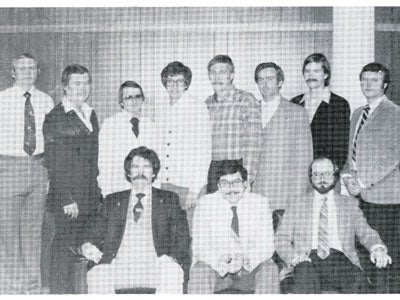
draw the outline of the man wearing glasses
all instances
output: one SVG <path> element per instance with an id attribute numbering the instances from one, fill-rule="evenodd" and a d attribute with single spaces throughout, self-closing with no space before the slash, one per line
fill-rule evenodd
<path id="1" fill-rule="evenodd" d="M 355 236 L 370 251 L 370 261 L 380 268 L 385 267 L 391 263 L 391 258 L 387 254 L 387 249 L 381 240 L 377 232 L 368 225 L 355 199 L 340 195 L 333 189 L 339 177 L 340 170 L 329 158 L 317 158 L 312 163 L 309 170 L 309 177 L 313 190 L 296 200 L 283 216 L 282 222 L 278 227 L 275 237 L 275 248 L 280 257 L 285 261 L 288 268 L 283 269 L 283 273 L 292 272 L 294 282 L 293 293 L 320 293 L 324 291 L 336 290 L 340 293 L 366 293 L 368 289 L 366 277 L 361 268 L 359 259 L 355 247 Z"/>
<path id="2" fill-rule="evenodd" d="M 160 181 L 163 188 L 179 192 L 182 207 L 188 208 L 194 205 L 200 192 L 207 182 L 207 174 L 208 168 L 211 158 L 211 136 L 210 121 L 207 110 L 206 105 L 194 97 L 188 90 L 191 84 L 192 74 L 191 69 L 177 60 L 168 64 L 161 72 L 161 81 L 168 95 L 156 104 L 156 121 L 159 132 L 157 138 L 160 144 L 158 148 L 161 162 Z"/>
<path id="3" fill-rule="evenodd" d="M 123 166 L 123 161 L 130 150 L 139 146 L 145 146 L 152 147 L 151 142 L 154 137 L 151 133 L 154 131 L 154 126 L 150 119 L 145 116 L 143 112 L 143 106 L 145 102 L 144 94 L 141 86 L 137 83 L 133 81 L 126 81 L 120 86 L 118 96 L 118 104 L 123 110 L 104 120 L 99 135 L 99 176 L 98 181 L 104 197 L 111 193 L 129 189 L 130 185 L 125 178 Z"/>
<path id="4" fill-rule="evenodd" d="M 215 193 L 206 195 L 200 199 L 199 203 L 195 210 L 193 222 L 193 255 L 197 262 L 192 266 L 189 284 L 189 293 L 195 294 L 221 292 L 229 288 L 246 292 L 254 291 L 259 294 L 270 293 L 279 293 L 279 279 L 277 266 L 272 262 L 271 257 L 274 251 L 273 236 L 272 215 L 267 201 L 264 196 L 248 192 L 247 171 L 238 161 L 225 160 L 221 164 L 220 172 L 218 174 L 218 189 Z"/>

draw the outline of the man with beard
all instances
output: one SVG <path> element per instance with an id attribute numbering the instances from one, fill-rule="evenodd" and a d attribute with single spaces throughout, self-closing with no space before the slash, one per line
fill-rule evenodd
<path id="1" fill-rule="evenodd" d="M 275 245 L 277 253 L 285 262 L 287 267 L 283 271 L 287 273 L 292 271 L 294 282 L 293 293 L 320 293 L 324 290 L 336 290 L 341 293 L 361 293 L 366 292 L 367 286 L 366 276 L 362 271 L 355 247 L 355 236 L 370 252 L 370 259 L 379 269 L 391 264 L 391 258 L 387 254 L 387 249 L 381 240 L 377 232 L 370 227 L 354 199 L 340 195 L 333 189 L 339 177 L 339 168 L 328 158 L 316 158 L 309 168 L 309 177 L 313 190 L 297 201 L 295 201 L 285 214 L 275 236 Z"/>
<path id="2" fill-rule="evenodd" d="M 279 293 L 278 268 L 272 261 L 271 257 L 274 252 L 272 218 L 267 199 L 262 196 L 248 192 L 247 171 L 240 162 L 226 160 L 221 164 L 221 168 L 218 174 L 218 191 L 207 195 L 200 199 L 198 206 L 196 206 L 193 223 L 193 256 L 197 261 L 192 268 L 189 285 L 189 293 L 197 294 L 219 292 L 229 288 L 246 292 L 253 291 L 260 294 L 271 293 Z"/>
<path id="3" fill-rule="evenodd" d="M 106 197 L 103 206 L 102 212 L 92 224 L 91 229 L 82 246 L 82 254 L 88 259 L 99 264 L 89 271 L 87 276 L 88 290 L 89 294 L 111 294 L 116 290 L 136 287 L 155 288 L 157 293 L 172 293 L 179 294 L 183 292 L 184 273 L 186 280 L 191 263 L 190 256 L 190 239 L 186 213 L 180 208 L 178 196 L 174 193 L 152 187 L 152 183 L 156 178 L 160 168 L 160 162 L 156 153 L 152 150 L 145 147 L 139 147 L 131 151 L 125 159 L 124 167 L 127 180 L 131 182 L 132 186 L 131 190 L 111 194 Z"/>

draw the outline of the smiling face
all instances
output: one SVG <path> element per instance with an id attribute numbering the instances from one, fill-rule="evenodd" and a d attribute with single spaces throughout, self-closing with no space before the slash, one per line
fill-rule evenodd
<path id="1" fill-rule="evenodd" d="M 185 80 L 184 75 L 181 74 L 173 76 L 169 76 L 166 80 L 166 86 L 165 86 L 171 100 L 175 101 L 179 100 L 186 91 L 187 90 L 187 86 Z"/>
<path id="2" fill-rule="evenodd" d="M 132 160 L 131 164 L 130 175 L 131 180 L 133 187 L 137 190 L 143 190 L 144 188 L 152 185 L 153 171 L 153 167 L 150 161 L 140 156 L 135 156 Z"/>
<path id="3" fill-rule="evenodd" d="M 218 183 L 218 187 L 221 192 L 223 195 L 224 199 L 228 201 L 230 204 L 234 205 L 238 203 L 243 196 L 244 193 L 246 188 L 246 181 L 243 181 L 243 180 L 240 173 L 238 172 L 237 172 L 233 174 L 228 174 L 221 177 Z"/>
<path id="4" fill-rule="evenodd" d="M 16 85 L 25 88 L 30 87 L 34 85 L 37 79 L 39 71 L 37 63 L 34 59 L 30 58 L 23 57 L 18 59 L 13 62 L 12 75 L 14 79 Z"/>
<path id="5" fill-rule="evenodd" d="M 225 63 L 217 63 L 213 65 L 212 65 L 208 73 L 210 81 L 214 90 L 218 97 L 219 96 L 224 96 L 228 90 L 229 90 L 232 85 L 232 81 L 234 77 L 234 75 L 231 70 L 229 65 Z"/>
<path id="6" fill-rule="evenodd" d="M 367 99 L 369 103 L 370 103 L 384 95 L 386 86 L 387 86 L 387 83 L 384 83 L 384 73 L 380 71 L 381 72 L 374 72 L 366 71 L 361 74 L 361 77 L 360 82 L 362 91 L 364 95 Z"/>
<path id="7" fill-rule="evenodd" d="M 312 90 L 315 89 L 324 88 L 325 86 L 325 80 L 328 76 L 328 74 L 325 74 L 322 63 L 320 62 L 312 62 L 308 64 L 307 64 L 304 69 L 303 75 L 306 81 L 307 86 Z"/>
<path id="8" fill-rule="evenodd" d="M 124 110 L 136 117 L 138 117 L 141 115 L 142 107 L 144 102 L 144 98 L 142 93 L 140 89 L 139 88 L 129 87 L 124 87 L 122 91 L 122 98 Z"/>
<path id="9" fill-rule="evenodd" d="M 86 102 L 90 94 L 91 86 L 89 74 L 86 73 L 82 74 L 71 74 L 68 83 L 64 88 L 65 94 L 69 102 L 75 106 L 75 107 L 80 108 L 83 103 Z"/>
<path id="10" fill-rule="evenodd" d="M 272 98 L 279 94 L 279 90 L 283 83 L 282 81 L 278 82 L 276 69 L 272 68 L 266 68 L 261 70 L 258 74 L 257 78 L 257 84 L 262 95 L 264 100 L 267 100 Z"/>

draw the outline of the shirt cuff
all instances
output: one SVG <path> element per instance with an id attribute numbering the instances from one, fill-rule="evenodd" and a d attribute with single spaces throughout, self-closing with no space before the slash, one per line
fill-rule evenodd
<path id="1" fill-rule="evenodd" d="M 379 248 L 383 249 L 387 255 L 387 247 L 385 245 L 381 244 L 376 244 L 372 246 L 370 252 L 372 253 Z"/>

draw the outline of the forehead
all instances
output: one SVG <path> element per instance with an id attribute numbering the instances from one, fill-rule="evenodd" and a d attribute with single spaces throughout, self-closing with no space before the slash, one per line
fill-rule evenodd
<path id="1" fill-rule="evenodd" d="M 34 59 L 30 58 L 23 57 L 13 61 L 14 68 L 15 67 L 32 66 L 37 66 L 37 62 Z"/>
<path id="2" fill-rule="evenodd" d="M 82 74 L 78 74 L 74 73 L 76 74 L 71 74 L 69 78 L 69 83 L 74 82 L 88 82 L 89 80 L 89 74 L 86 73 Z"/>
<path id="3" fill-rule="evenodd" d="M 219 70 L 230 70 L 230 65 L 226 63 L 217 63 L 213 65 L 210 68 L 210 70 L 216 71 Z"/>
<path id="4" fill-rule="evenodd" d="M 276 77 L 277 73 L 275 69 L 273 68 L 266 68 L 262 69 L 258 74 L 258 77 L 262 78 L 271 77 Z"/>
<path id="5" fill-rule="evenodd" d="M 361 76 L 362 79 L 379 79 L 383 81 L 384 79 L 384 72 L 380 71 L 379 72 L 375 72 L 365 71 L 367 72 L 363 72 Z"/>
<path id="6" fill-rule="evenodd" d="M 184 81 L 184 75 L 182 74 L 177 74 L 175 75 L 171 75 L 166 78 L 168 79 L 172 79 L 176 81 L 176 80 L 183 79 Z"/>
<path id="7" fill-rule="evenodd" d="M 220 180 L 223 180 L 232 181 L 238 178 L 242 179 L 241 174 L 239 172 L 235 172 L 237 173 L 224 175 L 220 177 Z"/>
<path id="8" fill-rule="evenodd" d="M 331 161 L 327 160 L 317 160 L 319 161 L 315 161 L 312 166 L 312 172 L 319 172 L 334 171 L 333 165 Z"/>
<path id="9" fill-rule="evenodd" d="M 152 166 L 151 162 L 148 160 L 140 156 L 136 156 L 132 158 L 131 166 L 137 165 L 135 166 L 148 166 L 148 165 Z"/>
<path id="10" fill-rule="evenodd" d="M 312 62 L 308 63 L 305 67 L 305 70 L 318 70 L 323 69 L 323 67 L 322 62 Z"/>
<path id="11" fill-rule="evenodd" d="M 141 90 L 139 88 L 129 87 L 125 87 L 124 89 L 123 87 L 122 93 L 124 96 L 133 95 L 142 95 Z"/>

